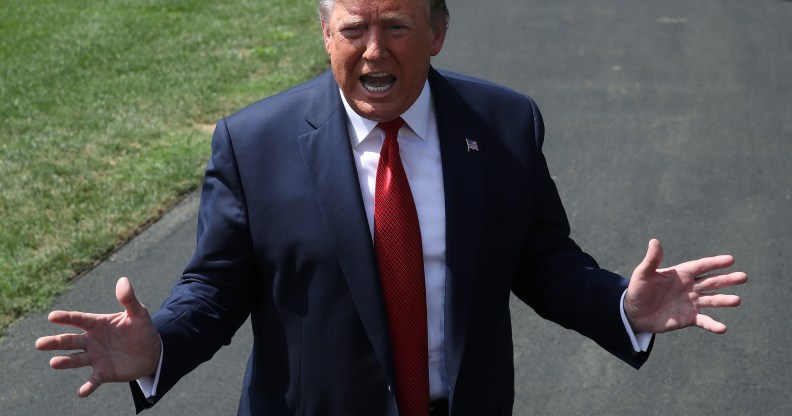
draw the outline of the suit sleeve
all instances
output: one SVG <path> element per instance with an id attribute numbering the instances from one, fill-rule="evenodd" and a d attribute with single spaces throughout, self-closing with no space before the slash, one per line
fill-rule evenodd
<path id="1" fill-rule="evenodd" d="M 134 402 L 139 410 L 153 406 L 178 380 L 203 362 L 209 360 L 219 348 L 230 343 L 233 335 L 247 318 L 259 295 L 244 192 L 242 188 L 231 138 L 225 121 L 221 119 L 216 128 L 212 142 L 212 151 L 203 182 L 198 223 L 197 248 L 183 275 L 161 307 L 152 317 L 165 347 L 161 373 L 156 396 L 146 399 L 132 385 Z"/>
<path id="2" fill-rule="evenodd" d="M 531 223 L 519 270 L 513 283 L 513 292 L 541 316 L 580 333 L 596 342 L 605 349 L 637 369 L 648 359 L 648 353 L 635 353 L 621 318 L 620 299 L 629 282 L 625 278 L 600 268 L 594 259 L 580 249 L 570 237 L 570 227 L 556 187 L 550 175 L 542 149 L 544 129 L 541 115 L 536 105 L 531 101 L 534 124 L 534 140 L 535 146 L 532 159 L 531 184 L 533 195 L 531 199 Z"/>

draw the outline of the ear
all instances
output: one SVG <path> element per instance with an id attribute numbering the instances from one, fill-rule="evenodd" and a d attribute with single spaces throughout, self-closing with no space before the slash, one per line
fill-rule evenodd
<path id="1" fill-rule="evenodd" d="M 321 23 L 326 52 L 330 54 L 331 41 L 332 41 L 330 30 L 328 23 L 323 19 L 322 18 Z"/>
<path id="2" fill-rule="evenodd" d="M 437 23 L 432 30 L 431 51 L 431 56 L 435 56 L 439 54 L 443 46 L 447 30 L 445 23 Z"/>

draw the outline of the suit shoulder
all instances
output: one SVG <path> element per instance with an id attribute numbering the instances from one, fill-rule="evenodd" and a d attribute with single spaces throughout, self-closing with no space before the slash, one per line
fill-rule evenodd
<path id="1" fill-rule="evenodd" d="M 495 128 L 505 129 L 510 132 L 519 130 L 531 132 L 540 147 L 543 141 L 544 125 L 541 113 L 536 103 L 531 97 L 506 87 L 486 80 L 446 71 L 438 71 L 439 79 L 435 78 L 441 91 L 453 95 L 458 103 L 463 103 L 484 120 L 488 120 L 487 124 Z"/>
<path id="2" fill-rule="evenodd" d="M 456 90 L 463 96 L 469 96 L 479 98 L 484 98 L 487 105 L 496 105 L 499 103 L 510 106 L 519 105 L 529 106 L 534 110 L 539 110 L 534 100 L 529 96 L 511 89 L 505 86 L 483 79 L 444 70 L 439 70 L 440 75 Z"/>
<path id="3" fill-rule="evenodd" d="M 319 101 L 333 99 L 326 97 L 334 92 L 329 90 L 328 85 L 333 82 L 331 73 L 327 72 L 320 76 L 248 105 L 225 118 L 227 124 L 243 127 L 262 126 L 274 123 L 281 125 L 304 125 L 306 115 L 310 114 Z"/>

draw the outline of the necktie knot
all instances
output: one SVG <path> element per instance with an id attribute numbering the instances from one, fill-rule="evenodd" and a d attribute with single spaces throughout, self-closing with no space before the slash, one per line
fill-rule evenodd
<path id="1" fill-rule="evenodd" d="M 382 129 L 385 133 L 386 139 L 391 138 L 397 138 L 398 132 L 401 127 L 406 123 L 400 116 L 395 119 L 387 122 L 382 122 L 378 123 L 378 127 Z"/>

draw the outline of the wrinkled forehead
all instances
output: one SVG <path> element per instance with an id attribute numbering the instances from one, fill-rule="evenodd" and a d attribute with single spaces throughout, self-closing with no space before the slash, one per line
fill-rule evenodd
<path id="1" fill-rule="evenodd" d="M 416 9 L 425 7 L 427 13 L 430 9 L 430 0 L 319 0 L 319 13 L 322 20 L 327 21 L 331 16 L 337 4 L 344 9 L 347 13 L 354 14 L 364 14 L 371 10 L 404 9 Z"/>

